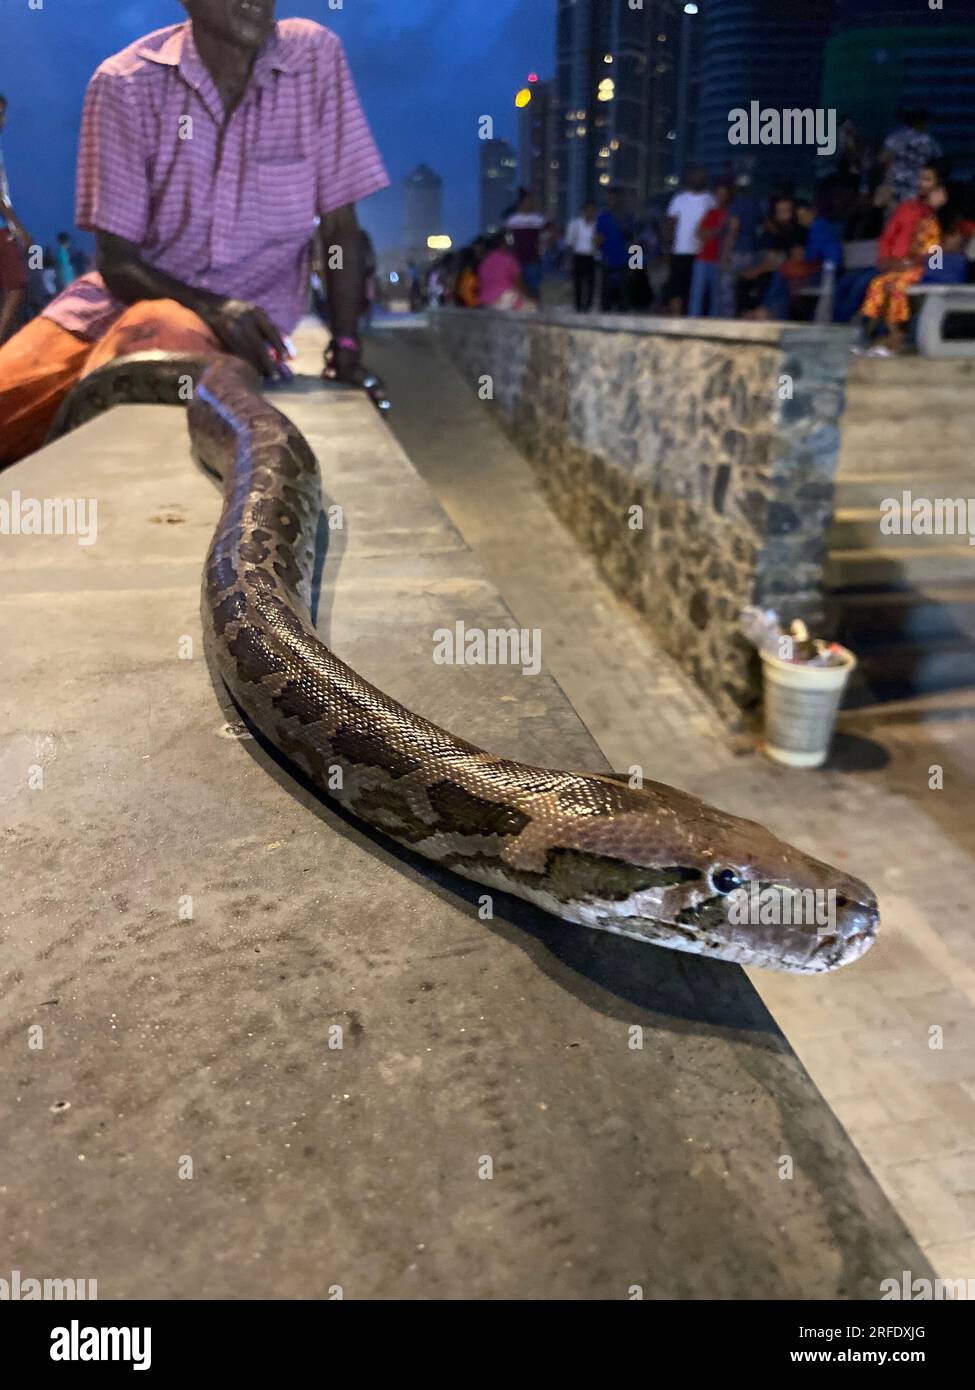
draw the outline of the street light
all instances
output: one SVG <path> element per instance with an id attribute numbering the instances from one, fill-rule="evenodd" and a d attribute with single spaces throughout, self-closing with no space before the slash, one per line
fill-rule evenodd
<path id="1" fill-rule="evenodd" d="M 525 108 L 532 100 L 533 94 L 529 88 L 526 87 L 519 90 L 515 98 L 515 104 L 517 108 Z"/>
<path id="2" fill-rule="evenodd" d="M 452 240 L 450 236 L 446 235 L 429 235 L 427 239 L 427 248 L 433 250 L 449 250 L 452 246 Z"/>

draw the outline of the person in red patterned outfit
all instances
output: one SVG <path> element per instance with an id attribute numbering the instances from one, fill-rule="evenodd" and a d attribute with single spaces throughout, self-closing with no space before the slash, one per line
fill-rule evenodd
<path id="1" fill-rule="evenodd" d="M 327 374 L 352 383 L 362 380 L 357 327 L 363 292 L 362 244 L 354 203 L 389 183 L 358 100 L 341 42 L 331 31 L 308 19 L 275 20 L 276 0 L 182 0 L 190 19 L 150 34 L 102 63 L 91 80 L 85 99 L 78 163 L 76 222 L 97 236 L 96 271 L 79 277 L 0 350 L 0 464 L 22 457 L 42 443 L 62 398 L 78 379 L 119 355 L 144 350 L 225 351 L 249 361 L 267 378 L 279 374 L 288 353 L 284 341 L 304 311 L 317 218 L 325 247 L 332 334 Z"/>

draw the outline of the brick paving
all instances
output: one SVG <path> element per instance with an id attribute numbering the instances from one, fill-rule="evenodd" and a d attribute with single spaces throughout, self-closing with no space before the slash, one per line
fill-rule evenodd
<path id="1" fill-rule="evenodd" d="M 778 834 L 868 880 L 879 891 L 883 932 L 875 949 L 850 969 L 826 977 L 800 978 L 750 971 L 756 988 L 915 1237 L 943 1277 L 975 1279 L 975 935 L 971 905 L 975 886 L 975 693 L 926 703 L 844 714 L 831 765 L 812 773 L 781 768 L 719 734 L 707 705 L 637 617 L 619 602 L 546 504 L 527 465 L 462 380 L 420 332 L 373 335 L 369 357 L 388 384 L 395 407 L 390 423 L 522 626 L 542 630 L 543 667 L 557 679 L 608 758 L 621 770 L 638 763 L 653 778 L 686 788 L 734 812 L 762 819 Z M 943 790 L 929 789 L 930 768 L 943 768 Z"/>

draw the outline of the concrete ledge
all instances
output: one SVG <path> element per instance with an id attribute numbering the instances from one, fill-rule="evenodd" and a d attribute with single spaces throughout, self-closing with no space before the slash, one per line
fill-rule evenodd
<path id="1" fill-rule="evenodd" d="M 839 343 L 847 344 L 852 338 L 851 330 L 844 326 L 661 316 L 633 314 L 581 314 L 565 309 L 543 310 L 528 314 L 522 312 L 485 309 L 472 310 L 443 305 L 427 311 L 433 316 L 468 318 L 473 313 L 482 318 L 516 322 L 523 325 L 561 327 L 627 334 L 636 334 L 732 343 L 786 344 L 798 342 L 830 348 Z"/>
<path id="2" fill-rule="evenodd" d="M 0 642 L 7 656 L 0 696 L 4 1008 L 0 1053 L 4 1137 L 3 1262 L 24 1275 L 97 1278 L 99 1298 L 325 1298 L 336 1284 L 351 1298 L 627 1298 L 634 1283 L 649 1297 L 877 1298 L 882 1277 L 930 1270 L 741 972 L 569 927 L 499 897 L 491 921 L 478 917 L 479 890 L 437 873 L 339 817 L 255 740 L 233 736 L 237 717 L 203 662 L 198 615 L 200 567 L 219 505 L 215 487 L 190 464 L 183 419 L 164 408 L 130 407 L 103 418 L 3 475 L 2 495 L 98 497 L 99 540 L 87 548 L 64 536 L 1 538 Z M 509 614 L 377 415 L 361 397 L 304 384 L 278 397 L 320 454 L 328 501 L 345 509 L 325 564 L 318 624 L 339 652 L 395 696 L 499 752 L 547 763 L 604 769 L 602 757 L 554 681 L 502 669 L 433 666 L 431 632 L 442 624 L 505 625 Z M 794 1158 L 794 1179 L 780 1180 L 781 1155 Z"/>
<path id="3" fill-rule="evenodd" d="M 530 461 L 555 511 L 595 556 L 612 588 L 646 617 L 656 637 L 702 688 L 730 729 L 747 728 L 756 718 L 761 689 L 757 658 L 738 633 L 739 612 L 753 602 L 819 628 L 824 621 L 823 570 L 848 366 L 848 330 L 817 326 L 545 313 L 536 315 L 450 309 L 430 311 L 430 326 L 437 340 Z"/>

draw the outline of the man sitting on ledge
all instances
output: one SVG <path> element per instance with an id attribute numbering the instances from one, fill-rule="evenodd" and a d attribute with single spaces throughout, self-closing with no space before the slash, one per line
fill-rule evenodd
<path id="1" fill-rule="evenodd" d="M 356 331 L 365 283 L 355 201 L 386 186 L 388 180 L 358 101 L 341 42 L 332 32 L 307 19 L 275 20 L 275 0 L 185 0 L 189 21 L 154 32 L 110 58 L 97 69 L 87 90 L 81 130 L 77 193 L 77 225 L 97 235 L 96 271 L 75 281 L 0 349 L 0 464 L 13 462 L 42 445 L 62 399 L 79 379 L 118 356 L 140 351 L 229 352 L 252 363 L 265 377 L 277 376 L 287 354 L 284 341 L 305 310 L 317 214 L 324 243 L 333 339 L 327 371 L 344 382 L 361 379 Z"/>

